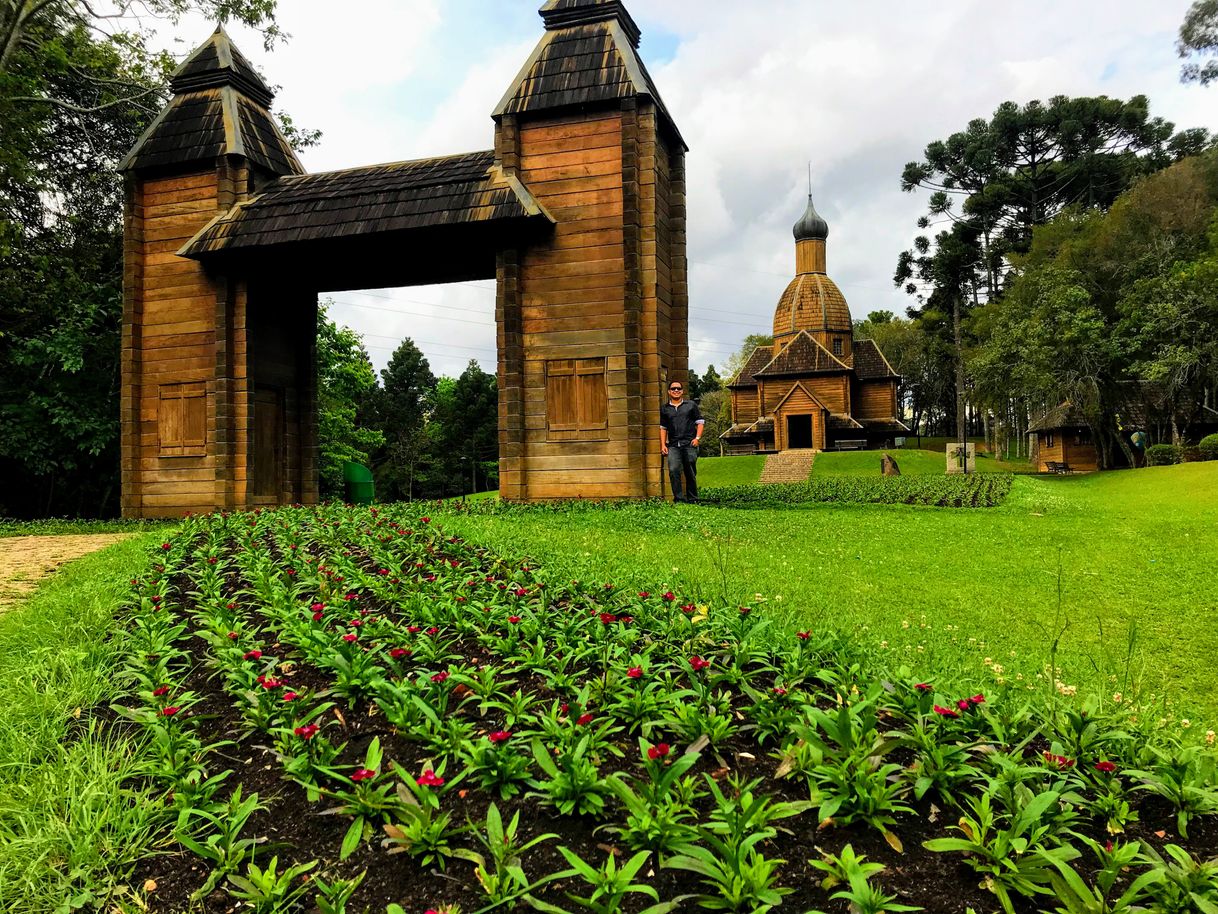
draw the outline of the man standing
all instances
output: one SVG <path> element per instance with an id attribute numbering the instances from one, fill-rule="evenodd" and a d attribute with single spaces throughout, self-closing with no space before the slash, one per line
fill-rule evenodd
<path id="1" fill-rule="evenodd" d="M 684 388 L 680 381 L 672 381 L 668 389 L 670 399 L 661 409 L 660 441 L 662 454 L 666 456 L 673 495 L 676 502 L 697 500 L 696 465 L 704 421 L 697 404 L 683 401 Z M 685 482 L 683 495 L 682 484 L 683 476 Z"/>

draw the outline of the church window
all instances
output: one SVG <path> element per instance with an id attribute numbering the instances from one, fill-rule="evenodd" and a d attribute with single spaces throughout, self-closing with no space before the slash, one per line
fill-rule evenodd
<path id="1" fill-rule="evenodd" d="M 835 337 L 832 343 L 833 355 L 840 357 L 843 353 L 843 340 L 839 337 Z"/>
<path id="2" fill-rule="evenodd" d="M 199 382 L 160 385 L 159 408 L 157 418 L 159 457 L 206 456 L 206 433 L 207 415 L 206 384 Z"/>

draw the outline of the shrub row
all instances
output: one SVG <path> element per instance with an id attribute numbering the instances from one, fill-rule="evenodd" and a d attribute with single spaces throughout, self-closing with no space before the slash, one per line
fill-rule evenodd
<path id="1" fill-rule="evenodd" d="M 701 497 L 705 503 L 728 507 L 763 507 L 820 503 L 861 504 L 901 504 L 946 507 L 993 507 L 1002 503 L 1010 492 L 1013 476 L 1009 474 L 972 474 L 965 476 L 835 477 L 813 478 L 805 482 L 784 484 L 731 486 L 705 489 Z"/>

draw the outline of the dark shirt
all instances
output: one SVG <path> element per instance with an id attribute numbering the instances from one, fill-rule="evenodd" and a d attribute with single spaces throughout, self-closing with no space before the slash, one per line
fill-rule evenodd
<path id="1" fill-rule="evenodd" d="M 688 400 L 683 400 L 679 407 L 675 407 L 667 401 L 661 408 L 661 426 L 668 431 L 668 444 L 682 446 L 687 444 L 700 433 L 697 424 L 703 418 L 696 403 Z"/>

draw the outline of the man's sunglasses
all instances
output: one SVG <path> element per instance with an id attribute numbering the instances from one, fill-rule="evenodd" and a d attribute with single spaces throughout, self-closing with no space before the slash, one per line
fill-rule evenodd
<path id="1" fill-rule="evenodd" d="M 670 387 L 669 390 L 672 391 L 682 391 L 683 389 L 684 388 L 677 386 L 679 387 Z"/>

